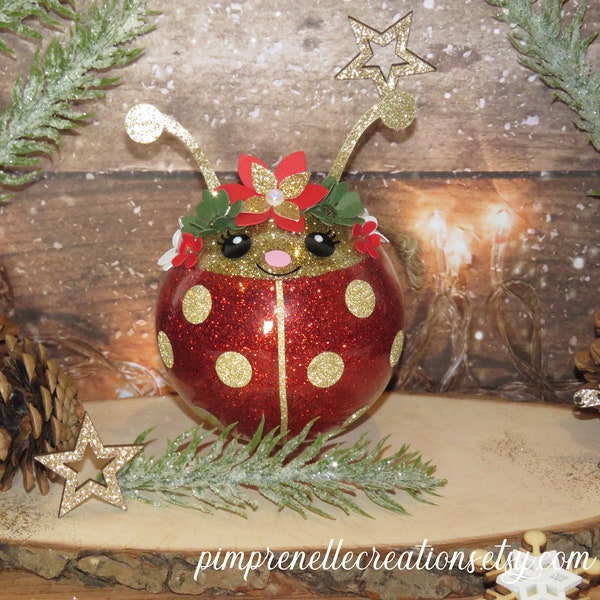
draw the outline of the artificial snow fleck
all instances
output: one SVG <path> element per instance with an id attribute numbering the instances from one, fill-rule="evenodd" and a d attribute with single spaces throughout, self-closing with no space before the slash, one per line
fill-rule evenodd
<path id="1" fill-rule="evenodd" d="M 572 259 L 572 263 L 574 268 L 580 270 L 584 268 L 585 264 L 585 259 L 582 257 L 576 257 Z"/>
<path id="2" fill-rule="evenodd" d="M 523 122 L 523 124 L 530 126 L 540 125 L 539 124 L 540 121 L 539 116 L 535 115 L 537 116 L 528 116 Z"/>
<path id="3" fill-rule="evenodd" d="M 433 9 L 435 5 L 435 0 L 424 0 L 423 5 L 424 8 L 427 9 Z"/>

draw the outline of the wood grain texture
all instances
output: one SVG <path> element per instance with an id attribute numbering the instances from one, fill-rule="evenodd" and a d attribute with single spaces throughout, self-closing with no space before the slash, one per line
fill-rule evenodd
<path id="1" fill-rule="evenodd" d="M 474 306 L 470 337 L 477 386 L 491 390 L 519 376 L 490 330 L 484 302 L 491 291 L 488 264 L 496 211 L 507 207 L 514 217 L 504 276 L 530 282 L 539 296 L 549 376 L 562 381 L 573 377 L 572 354 L 593 341 L 592 319 L 599 287 L 592 274 L 600 257 L 598 202 L 585 196 L 588 189 L 600 186 L 598 155 L 581 132 L 575 131 L 567 107 L 551 101 L 551 92 L 522 67 L 506 39 L 507 27 L 493 19 L 494 10 L 482 0 L 455 3 L 443 0 L 418 5 L 403 0 L 392 5 L 358 1 L 312 3 L 289 10 L 288 4 L 183 2 L 176 7 L 155 1 L 151 6 L 162 12 L 155 31 L 145 36 L 146 55 L 123 72 L 123 83 L 98 105 L 93 124 L 65 137 L 61 152 L 49 166 L 48 178 L 19 193 L 11 204 L 0 207 L 0 261 L 4 270 L 2 310 L 11 310 L 26 334 L 43 338 L 77 337 L 79 356 L 68 346 L 60 354 L 71 361 L 71 373 L 81 380 L 83 398 L 157 392 L 163 387 L 154 343 L 153 306 L 161 274 L 154 262 L 168 247 L 179 217 L 193 209 L 201 191 L 200 175 L 184 149 L 166 135 L 150 146 L 138 146 L 124 135 L 124 113 L 136 102 L 151 102 L 180 120 L 198 138 L 219 174 L 235 171 L 239 152 L 251 151 L 268 162 L 301 147 L 313 172 L 325 172 L 353 123 L 378 98 L 372 81 L 335 81 L 332 75 L 358 52 L 346 16 L 351 15 L 381 29 L 414 8 L 409 47 L 438 67 L 434 73 L 404 78 L 400 87 L 416 94 L 419 106 L 417 121 L 406 132 L 394 133 L 377 125 L 364 140 L 352 163 L 352 183 L 388 231 L 410 231 L 421 241 L 430 276 L 435 274 L 426 219 L 436 209 L 468 235 L 474 262 L 463 274 Z M 12 37 L 18 58 L 2 61 L 1 101 L 8 101 L 11 85 L 33 51 L 30 42 Z M 432 295 L 431 278 L 420 292 L 406 292 L 409 338 L 422 321 Z M 447 366 L 447 347 L 432 348 L 428 377 L 434 391 Z M 586 30 L 599 29 L 600 6 L 592 2 L 586 17 Z M 600 54 L 594 44 L 590 59 Z"/>
<path id="2" fill-rule="evenodd" d="M 552 101 L 552 93 L 521 65 L 506 36 L 510 28 L 494 19 L 495 10 L 482 0 L 419 2 L 400 0 L 393 2 L 327 0 L 301 4 L 286 0 L 274 4 L 253 0 L 234 2 L 181 0 L 176 7 L 166 1 L 150 0 L 149 5 L 162 13 L 156 21 L 156 29 L 142 40 L 148 51 L 133 65 L 121 71 L 122 83 L 94 108 L 94 123 L 65 139 L 61 153 L 48 168 L 62 172 L 94 172 L 120 169 L 195 170 L 194 165 L 176 144 L 168 141 L 142 151 L 125 136 L 122 125 L 127 110 L 137 102 L 150 102 L 179 119 L 201 143 L 217 171 L 234 171 L 239 153 L 252 151 L 269 163 L 297 149 L 305 149 L 313 169 L 327 170 L 353 123 L 378 99 L 372 81 L 336 81 L 332 77 L 358 53 L 347 17 L 352 16 L 382 31 L 400 16 L 414 10 L 409 48 L 436 66 L 437 72 L 404 78 L 398 87 L 416 95 L 419 107 L 418 120 L 406 134 L 379 133 L 351 164 L 357 171 L 541 171 L 597 169 L 597 154 L 572 124 L 572 115 L 564 105 Z M 29 42 L 10 38 L 19 58 L 1 60 L 0 102 L 7 102 L 13 82 L 35 50 Z M 589 1 L 585 31 L 599 31 L 600 5 Z M 590 58 L 595 59 L 600 53 L 593 45 Z"/>
<path id="3" fill-rule="evenodd" d="M 72 337 L 96 349 L 95 361 L 63 343 L 61 355 L 70 361 L 72 375 L 78 378 L 83 398 L 158 392 L 162 385 L 155 340 L 153 312 L 162 273 L 155 262 L 168 248 L 179 217 L 192 211 L 202 188 L 194 174 L 116 174 L 55 178 L 31 187 L 10 205 L 0 208 L 3 260 L 14 298 L 14 317 L 22 326 L 25 334 L 47 340 Z M 591 177 L 571 176 L 537 178 L 449 178 L 397 179 L 370 174 L 351 181 L 373 214 L 379 215 L 384 230 L 408 232 L 420 241 L 429 273 L 421 290 L 411 290 L 405 281 L 408 342 L 425 319 L 426 309 L 434 296 L 433 277 L 435 270 L 427 221 L 434 209 L 445 213 L 449 226 L 460 226 L 467 233 L 473 258 L 472 265 L 462 271 L 463 284 L 469 291 L 473 315 L 469 333 L 469 352 L 479 387 L 491 390 L 521 377 L 490 327 L 487 299 L 492 289 L 489 266 L 495 215 L 500 208 L 508 208 L 513 216 L 513 226 L 508 246 L 504 278 L 529 283 L 539 298 L 544 351 L 551 380 L 566 381 L 574 377 L 572 354 L 593 341 L 593 312 L 597 307 L 598 283 L 593 274 L 600 265 L 597 201 L 584 195 L 594 181 Z M 431 348 L 429 371 L 435 381 L 448 365 L 444 341 Z M 531 323 L 511 304 L 507 308 L 525 339 Z M 102 360 L 98 352 L 105 352 L 108 360 Z"/>
<path id="4" fill-rule="evenodd" d="M 258 504 L 244 519 L 225 511 L 209 514 L 172 505 L 158 507 L 128 499 L 126 513 L 91 499 L 61 520 L 56 518 L 62 490 L 55 485 L 45 497 L 15 487 L 5 499 L 0 537 L 0 566 L 35 572 L 48 579 L 75 577 L 90 586 L 109 586 L 115 583 L 154 593 L 169 591 L 187 595 L 240 592 L 259 597 L 278 597 L 300 593 L 327 596 L 343 592 L 381 600 L 408 598 L 439 600 L 449 596 L 462 597 L 483 593 L 484 579 L 466 566 L 472 550 L 482 547 L 497 559 L 501 546 L 519 547 L 524 531 L 535 529 L 547 532 L 547 549 L 589 557 L 588 566 L 600 552 L 598 455 L 600 451 L 600 415 L 581 413 L 566 407 L 489 400 L 389 394 L 374 408 L 369 417 L 337 439 L 345 448 L 365 434 L 373 441 L 387 436 L 387 456 L 405 442 L 436 466 L 436 475 L 449 479 L 432 504 L 419 502 L 401 492 L 395 498 L 409 512 L 391 513 L 356 494 L 355 501 L 372 516 L 346 514 L 327 505 L 334 519 L 304 518 L 290 509 L 280 509 L 249 489 L 244 489 Z M 123 443 L 154 425 L 147 455 L 160 456 L 168 440 L 196 424 L 198 419 L 175 398 L 122 399 L 87 403 L 87 409 L 105 444 Z M 256 568 L 243 571 L 251 555 Z M 357 563 L 358 557 L 373 556 L 372 561 Z M 258 556 L 266 558 L 259 568 Z"/>

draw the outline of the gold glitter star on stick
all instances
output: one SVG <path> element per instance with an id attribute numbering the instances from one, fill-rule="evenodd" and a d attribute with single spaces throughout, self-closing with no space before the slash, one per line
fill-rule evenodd
<path id="1" fill-rule="evenodd" d="M 408 13 L 383 32 L 378 31 L 351 17 L 349 19 L 360 53 L 334 77 L 338 79 L 351 80 L 369 78 L 374 81 L 382 98 L 381 102 L 370 108 L 357 122 L 347 137 L 329 171 L 329 176 L 339 181 L 351 155 L 360 139 L 372 124 L 380 118 L 385 126 L 398 131 L 407 127 L 413 122 L 416 114 L 416 102 L 411 93 L 395 90 L 399 77 L 434 71 L 435 68 L 407 48 L 409 34 L 412 21 L 412 13 Z M 367 65 L 374 55 L 371 42 L 384 47 L 395 41 L 395 54 L 401 61 L 391 65 L 387 77 L 379 65 Z"/>
<path id="2" fill-rule="evenodd" d="M 36 460 L 64 478 L 65 482 L 58 517 L 63 516 L 90 498 L 94 497 L 125 510 L 124 498 L 118 483 L 117 473 L 142 450 L 143 445 L 105 446 L 102 442 L 88 414 L 85 413 L 74 451 L 55 453 L 37 456 Z M 82 485 L 78 482 L 81 466 L 89 447 L 95 458 L 103 463 L 101 470 L 104 483 L 88 478 Z"/>
<path id="3" fill-rule="evenodd" d="M 385 96 L 386 92 L 395 90 L 399 77 L 429 72 L 435 70 L 431 65 L 407 48 L 409 34 L 412 21 L 412 12 L 397 21 L 382 33 L 349 16 L 351 26 L 360 52 L 336 75 L 336 79 L 352 80 L 372 78 L 381 96 Z M 395 55 L 401 60 L 397 63 L 392 64 L 386 77 L 380 65 L 368 64 L 374 55 L 372 43 L 384 47 L 395 41 Z"/>

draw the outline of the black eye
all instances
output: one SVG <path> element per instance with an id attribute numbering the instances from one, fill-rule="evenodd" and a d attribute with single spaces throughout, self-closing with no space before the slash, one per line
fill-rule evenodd
<path id="1" fill-rule="evenodd" d="M 250 249 L 252 242 L 249 236 L 244 233 L 236 233 L 230 234 L 228 231 L 228 234 L 222 237 L 222 241 L 220 243 L 222 252 L 225 257 L 231 259 L 238 259 L 245 255 Z"/>
<path id="2" fill-rule="evenodd" d="M 335 252 L 335 244 L 340 243 L 335 239 L 335 235 L 330 230 L 326 233 L 314 232 L 307 235 L 305 239 L 305 245 L 308 251 L 319 257 L 329 257 Z"/>

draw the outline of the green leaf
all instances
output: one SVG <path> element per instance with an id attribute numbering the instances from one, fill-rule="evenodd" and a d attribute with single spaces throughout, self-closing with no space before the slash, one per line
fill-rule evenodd
<path id="1" fill-rule="evenodd" d="M 235 218 L 239 213 L 243 206 L 243 201 L 238 201 L 230 205 L 229 196 L 225 190 L 220 190 L 215 193 L 209 190 L 203 190 L 201 201 L 195 206 L 195 215 L 190 215 L 182 217 L 182 231 L 192 233 L 197 237 L 201 237 L 218 234 L 229 229 L 240 229 L 235 223 Z"/>

